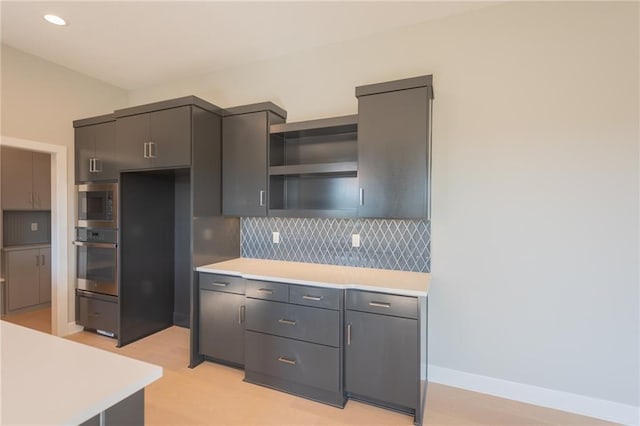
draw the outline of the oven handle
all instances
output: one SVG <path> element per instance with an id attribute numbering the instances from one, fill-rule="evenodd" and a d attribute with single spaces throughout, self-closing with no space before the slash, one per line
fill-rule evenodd
<path id="1" fill-rule="evenodd" d="M 99 243 L 91 242 L 73 241 L 73 244 L 79 246 L 89 247 L 102 248 L 117 248 L 117 244 L 113 243 Z"/>

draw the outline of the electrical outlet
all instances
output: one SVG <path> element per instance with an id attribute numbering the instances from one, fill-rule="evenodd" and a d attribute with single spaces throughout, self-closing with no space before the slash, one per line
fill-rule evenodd
<path id="1" fill-rule="evenodd" d="M 274 244 L 276 244 L 280 243 L 280 236 L 279 232 L 275 231 L 272 234 L 272 240 Z"/>
<path id="2" fill-rule="evenodd" d="M 32 223 L 31 224 L 31 231 L 38 231 L 38 223 L 36 222 Z"/>
<path id="3" fill-rule="evenodd" d="M 352 234 L 352 247 L 360 247 L 360 235 L 358 234 Z"/>

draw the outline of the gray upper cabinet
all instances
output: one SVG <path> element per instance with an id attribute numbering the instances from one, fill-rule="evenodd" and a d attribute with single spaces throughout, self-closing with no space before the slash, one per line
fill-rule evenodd
<path id="1" fill-rule="evenodd" d="M 282 123 L 287 113 L 272 103 L 263 103 L 227 109 L 227 115 L 223 119 L 223 214 L 227 216 L 267 216 L 268 190 L 267 175 L 269 136 L 269 128 L 271 124 Z"/>
<path id="2" fill-rule="evenodd" d="M 51 158 L 49 154 L 28 151 L 10 147 L 2 147 L 2 209 L 7 210 L 51 210 L 51 173 L 50 164 Z"/>
<path id="3" fill-rule="evenodd" d="M 358 98 L 358 164 L 359 202 L 357 213 L 359 217 L 380 218 L 425 218 L 429 216 L 430 160 L 430 114 L 432 95 L 431 75 L 359 87 L 355 91 Z"/>
<path id="4" fill-rule="evenodd" d="M 118 161 L 121 170 L 136 170 L 162 168 L 172 168 L 189 167 L 191 163 L 191 106 L 187 105 L 179 107 L 118 117 L 116 121 L 116 142 Z"/>
<path id="5" fill-rule="evenodd" d="M 116 140 L 115 122 L 112 114 L 91 119 L 79 120 L 74 122 L 75 132 L 75 159 L 76 183 L 104 181 L 116 181 L 118 178 L 118 168 L 116 162 Z M 107 120 L 104 122 L 99 122 L 103 120 Z"/>

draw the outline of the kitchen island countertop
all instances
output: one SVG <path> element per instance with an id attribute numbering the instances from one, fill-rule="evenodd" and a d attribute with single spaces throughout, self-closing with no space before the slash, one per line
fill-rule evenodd
<path id="1" fill-rule="evenodd" d="M 283 282 L 294 284 L 340 288 L 344 289 L 351 288 L 370 291 L 385 292 L 409 296 L 427 296 L 431 277 L 429 273 L 414 272 L 391 270 L 295 262 L 245 258 L 237 258 L 230 260 L 202 266 L 195 269 L 200 272 L 214 273 L 239 276 L 249 279 L 254 279 Z"/>
<path id="2" fill-rule="evenodd" d="M 1 425 L 26 424 L 80 424 L 135 393 L 162 376 L 162 368 L 154 365 L 36 331 L 0 320 L 0 371 L 2 378 L 2 387 L 0 395 L 2 411 L 0 421 Z"/>

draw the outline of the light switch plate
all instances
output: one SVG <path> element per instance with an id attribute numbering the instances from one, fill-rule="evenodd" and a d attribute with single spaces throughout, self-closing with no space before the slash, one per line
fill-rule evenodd
<path id="1" fill-rule="evenodd" d="M 31 222 L 31 231 L 38 231 L 38 224 L 37 222 L 33 222 L 32 224 Z"/>
<path id="2" fill-rule="evenodd" d="M 280 236 L 279 232 L 275 231 L 272 234 L 272 240 L 274 244 L 278 244 L 280 241 Z"/>
<path id="3" fill-rule="evenodd" d="M 360 247 L 360 235 L 358 234 L 352 234 L 352 247 Z"/>

